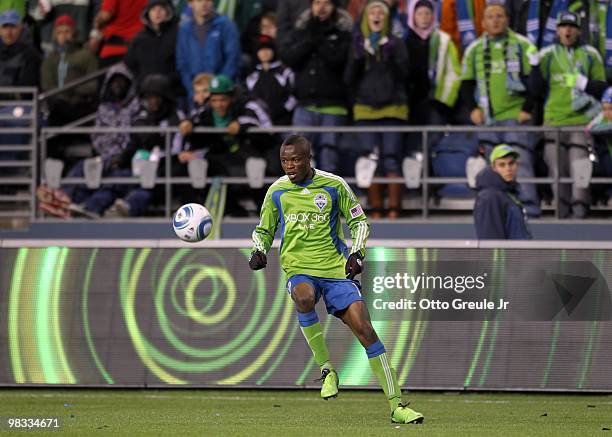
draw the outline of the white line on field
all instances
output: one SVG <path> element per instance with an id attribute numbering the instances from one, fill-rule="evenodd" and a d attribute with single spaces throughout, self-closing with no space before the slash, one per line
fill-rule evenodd
<path id="1" fill-rule="evenodd" d="M 177 400 L 181 399 L 192 400 L 209 400 L 232 401 L 294 401 L 319 402 L 322 400 L 316 396 L 310 397 L 289 397 L 263 396 L 193 396 L 191 395 L 185 396 L 150 394 L 144 394 L 137 397 L 151 399 L 168 399 Z M 476 404 L 500 404 L 525 403 L 566 404 L 569 402 L 577 402 L 578 398 L 575 400 L 552 400 L 540 399 L 538 400 L 532 399 L 498 400 L 476 399 L 457 399 L 457 397 L 448 397 L 444 399 L 420 399 L 424 402 L 429 402 L 442 403 L 446 402 Z M 24 397 L 63 398 L 69 400 L 73 395 L 69 393 L 46 393 L 42 394 L 30 393 L 14 393 L 19 396 Z M 87 398 L 91 399 L 96 398 L 108 397 L 108 393 L 92 394 L 77 394 L 73 397 L 80 398 Z M 344 402 L 372 402 L 372 398 L 360 398 L 348 397 L 341 400 Z M 588 398 L 588 402 L 600 405 L 612 405 L 612 401 L 600 401 Z M 2 396 L 2 392 L 0 392 L 0 399 Z M 122 393 L 119 397 L 125 396 Z M 404 397 L 408 399 L 409 395 Z"/>

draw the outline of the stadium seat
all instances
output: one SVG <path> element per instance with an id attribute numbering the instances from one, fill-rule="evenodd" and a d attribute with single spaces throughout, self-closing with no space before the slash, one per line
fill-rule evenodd
<path id="1" fill-rule="evenodd" d="M 99 188 L 101 181 L 103 169 L 103 160 L 99 157 L 92 158 L 87 158 L 84 162 L 83 170 L 87 188 L 91 189 L 95 189 Z"/>
<path id="2" fill-rule="evenodd" d="M 46 158 L 44 165 L 44 171 L 46 182 L 46 184 L 49 188 L 56 189 L 60 188 L 61 184 L 62 170 L 63 172 L 64 165 L 63 161 L 57 159 L 51 158 Z"/>
<path id="3" fill-rule="evenodd" d="M 264 185 L 264 180 L 267 163 L 264 158 L 249 157 L 246 161 L 245 167 L 249 185 L 252 188 L 262 188 Z"/>
<path id="4" fill-rule="evenodd" d="M 403 160 L 402 169 L 406 187 L 410 189 L 416 189 L 420 187 L 421 181 L 422 165 L 421 161 L 411 157 L 407 157 Z"/>
<path id="5" fill-rule="evenodd" d="M 193 188 L 198 189 L 205 188 L 207 180 L 208 166 L 208 161 L 205 159 L 195 159 L 188 161 L 188 172 Z"/>

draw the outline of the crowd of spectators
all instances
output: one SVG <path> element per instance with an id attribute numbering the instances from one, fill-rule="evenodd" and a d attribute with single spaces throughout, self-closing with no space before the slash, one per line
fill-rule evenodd
<path id="1" fill-rule="evenodd" d="M 574 176 L 576 161 L 591 161 L 594 175 L 611 177 L 609 119 L 601 109 L 612 104 L 606 91 L 612 79 L 612 6 L 608 0 L 280 0 L 276 1 L 206 0 L 0 0 L 0 86 L 38 86 L 43 91 L 50 91 L 104 67 L 112 66 L 102 81 L 85 83 L 47 99 L 47 125 L 64 125 L 96 111 L 96 126 L 180 126 L 179 133 L 172 137 L 171 157 L 164 156 L 164 140 L 156 134 L 99 133 L 91 136 L 91 152 L 102 159 L 104 176 L 130 176 L 134 159 L 172 160 L 173 175 L 186 175 L 188 161 L 205 157 L 209 162 L 209 175 L 242 176 L 248 157 L 261 157 L 268 163 L 267 174 L 277 175 L 274 151 L 279 142 L 278 136 L 248 133 L 248 127 L 280 125 L 299 127 L 431 125 L 451 124 L 517 128 L 511 131 L 486 131 L 473 138 L 458 134 L 432 134 L 429 140 L 434 175 L 455 176 L 445 163 L 466 158 L 459 150 L 488 158 L 496 144 L 507 144 L 519 151 L 518 178 L 547 175 Z M 337 133 L 307 133 L 314 147 L 316 168 L 350 176 L 360 156 L 370 157 L 372 171 L 381 176 L 401 177 L 403 158 L 420 152 L 421 138 L 394 132 L 359 133 L 350 144 Z M 62 205 L 70 198 L 72 212 L 97 217 L 114 205 L 120 215 L 144 215 L 156 200 L 156 190 L 123 186 L 104 186 L 94 192 L 75 186 L 61 193 Z M 612 195 L 609 186 L 591 190 L 564 183 L 558 193 L 532 183 L 522 183 L 517 198 L 529 217 L 539 217 L 543 198 L 559 197 L 561 217 L 585 217 L 596 200 Z M 367 204 L 373 217 L 400 217 L 404 184 L 370 184 Z M 562 146 L 558 157 L 553 133 L 541 136 L 519 129 L 525 125 L 568 126 L 577 130 L 560 135 Z M 83 176 L 83 162 L 66 162 L 66 176 Z M 193 127 L 225 128 L 224 134 L 194 134 Z M 51 150 L 50 155 L 66 160 L 61 149 Z M 53 194 L 44 190 L 44 203 L 53 203 Z M 242 214 L 239 204 L 230 208 L 231 214 Z M 166 165 L 160 164 L 157 173 L 163 176 Z"/>

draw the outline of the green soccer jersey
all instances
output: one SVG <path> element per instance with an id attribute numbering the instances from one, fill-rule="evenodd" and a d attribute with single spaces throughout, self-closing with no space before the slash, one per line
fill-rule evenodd
<path id="1" fill-rule="evenodd" d="M 280 257 L 282 267 L 288 278 L 296 274 L 306 274 L 319 277 L 339 279 L 346 277 L 344 268 L 349 252 L 344 240 L 340 216 L 344 217 L 352 234 L 353 243 L 350 253 L 359 251 L 364 254 L 366 241 L 369 234 L 369 225 L 362 208 L 348 184 L 339 176 L 316 169 L 313 179 L 300 184 L 293 184 L 286 175 L 280 178 L 269 187 L 261 211 L 260 222 L 253 233 L 254 249 L 267 253 L 271 246 L 276 232 L 280 225 Z"/>
<path id="2" fill-rule="evenodd" d="M 531 70 L 529 56 L 537 52 L 535 46 L 525 37 L 509 30 L 504 37 L 490 38 L 483 35 L 468 46 L 464 54 L 461 80 L 466 81 L 473 80 L 478 82 L 478 106 L 486 112 L 487 105 L 491 111 L 491 115 L 495 121 L 516 120 L 525 102 L 525 92 L 512 91 L 509 81 L 515 74 L 517 83 L 521 77 L 528 76 Z"/>
<path id="3" fill-rule="evenodd" d="M 582 74 L 590 80 L 596 80 L 605 81 L 605 72 L 601 56 L 595 48 L 589 45 L 583 45 L 574 49 L 569 49 L 559 44 L 554 44 L 541 50 L 538 55 L 540 71 L 544 80 L 548 85 L 548 95 L 546 99 L 544 110 L 544 120 L 546 125 L 553 126 L 561 126 L 584 125 L 590 122 L 589 117 L 583 112 L 578 112 L 572 109 L 573 84 L 567 82 L 566 75 Z"/>

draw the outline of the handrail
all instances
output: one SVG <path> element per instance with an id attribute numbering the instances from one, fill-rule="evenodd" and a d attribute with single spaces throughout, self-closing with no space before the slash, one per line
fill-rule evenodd
<path id="1" fill-rule="evenodd" d="M 113 66 L 109 66 L 95 71 L 95 72 L 86 75 L 74 80 L 67 83 L 62 87 L 53 89 L 39 95 L 38 99 L 40 103 L 41 102 L 46 100 L 51 97 L 65 92 L 71 89 L 79 86 L 92 80 L 96 79 L 101 76 L 106 74 L 106 72 Z"/>
<path id="2" fill-rule="evenodd" d="M 289 132 L 312 133 L 353 133 L 376 132 L 426 133 L 437 132 L 443 133 L 450 132 L 471 132 L 475 133 L 486 132 L 532 132 L 536 133 L 555 132 L 572 132 L 583 131 L 579 128 L 569 126 L 506 126 L 492 127 L 445 125 L 411 126 L 397 125 L 399 126 L 351 126 L 317 127 L 283 126 L 249 128 L 248 133 L 285 133 Z M 41 130 L 48 134 L 65 133 L 83 134 L 92 133 L 175 133 L 179 131 L 178 127 L 127 127 L 123 128 L 105 127 L 87 127 L 69 128 L 65 127 L 46 127 Z M 194 129 L 194 133 L 218 133 L 222 134 L 227 132 L 226 128 L 200 127 Z"/>
<path id="3" fill-rule="evenodd" d="M 33 94 L 38 92 L 38 89 L 35 87 L 0 87 L 0 95 L 7 94 L 19 93 L 24 94 Z"/>

